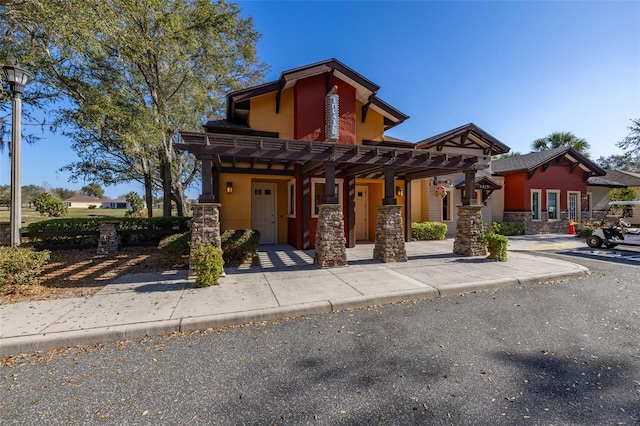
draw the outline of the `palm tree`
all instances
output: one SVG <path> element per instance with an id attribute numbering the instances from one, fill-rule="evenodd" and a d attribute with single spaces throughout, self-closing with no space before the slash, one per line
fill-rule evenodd
<path id="1" fill-rule="evenodd" d="M 585 156 L 589 157 L 588 149 L 591 148 L 589 144 L 584 138 L 579 138 L 571 132 L 555 132 L 545 137 L 537 139 L 532 142 L 532 151 L 540 151 L 567 146 L 569 146 Z"/>

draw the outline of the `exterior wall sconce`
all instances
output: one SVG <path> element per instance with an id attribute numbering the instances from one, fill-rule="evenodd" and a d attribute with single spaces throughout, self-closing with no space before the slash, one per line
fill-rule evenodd
<path id="1" fill-rule="evenodd" d="M 400 186 L 396 186 L 395 188 L 395 192 L 396 196 L 403 197 L 404 195 L 404 191 Z"/>
<path id="2" fill-rule="evenodd" d="M 232 194 L 233 192 L 233 183 L 231 182 L 227 182 L 226 185 L 226 193 L 228 194 Z"/>

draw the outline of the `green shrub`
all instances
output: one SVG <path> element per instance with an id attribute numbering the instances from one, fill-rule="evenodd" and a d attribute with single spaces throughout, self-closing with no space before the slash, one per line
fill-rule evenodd
<path id="1" fill-rule="evenodd" d="M 523 235 L 525 231 L 524 223 L 520 222 L 496 222 L 494 221 L 492 225 L 493 231 L 497 234 L 506 236 L 517 235 Z"/>
<path id="2" fill-rule="evenodd" d="M 68 210 L 67 206 L 61 199 L 57 198 L 46 192 L 42 192 L 34 200 L 34 204 L 35 210 L 44 216 L 45 215 L 52 217 L 58 217 L 67 214 Z"/>
<path id="3" fill-rule="evenodd" d="M 48 261 L 50 256 L 50 251 L 35 251 L 31 249 L 19 247 L 15 248 L 4 246 L 0 246 L 0 288 L 9 285 L 19 284 L 24 285 L 35 285 L 39 283 L 38 276 Z"/>
<path id="4" fill-rule="evenodd" d="M 159 251 L 164 254 L 170 256 L 182 256 L 189 255 L 191 237 L 191 233 L 185 233 L 181 234 L 175 234 L 165 237 L 159 242 L 158 247 Z"/>
<path id="5" fill-rule="evenodd" d="M 498 261 L 507 261 L 507 251 L 508 241 L 507 237 L 496 233 L 492 231 L 484 235 L 484 240 L 487 246 L 487 250 L 489 251 L 488 259 L 494 259 Z"/>
<path id="6" fill-rule="evenodd" d="M 447 230 L 447 226 L 443 223 L 439 222 L 413 222 L 411 225 L 411 232 L 413 240 L 441 240 L 445 239 L 446 234 Z"/>
<path id="7" fill-rule="evenodd" d="M 260 238 L 260 232 L 257 230 L 227 230 L 222 233 L 221 238 L 221 242 L 225 264 L 232 266 L 238 266 L 256 257 L 258 252 L 258 246 Z"/>
<path id="8" fill-rule="evenodd" d="M 575 235 L 578 237 L 587 237 L 591 235 L 596 228 L 597 227 L 589 226 L 583 226 L 577 225 L 579 226 L 575 226 Z"/>
<path id="9" fill-rule="evenodd" d="M 224 263 L 222 255 L 222 250 L 212 245 L 202 245 L 191 250 L 191 261 L 196 277 L 195 287 L 205 287 L 218 284 L 218 280 L 222 273 Z"/>

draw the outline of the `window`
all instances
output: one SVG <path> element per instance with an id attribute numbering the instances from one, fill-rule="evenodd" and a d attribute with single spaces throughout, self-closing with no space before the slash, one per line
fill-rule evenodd
<path id="1" fill-rule="evenodd" d="M 324 204 L 325 190 L 325 178 L 311 178 L 311 193 L 312 209 L 312 217 L 318 217 L 319 211 L 319 205 Z M 339 204 L 342 204 L 342 196 L 343 178 L 336 178 L 335 181 L 335 192 L 338 199 Z"/>
<path id="2" fill-rule="evenodd" d="M 547 202 L 548 220 L 558 220 L 559 216 L 558 212 L 559 208 L 559 191 L 555 190 L 553 191 L 547 190 Z"/>
<path id="3" fill-rule="evenodd" d="M 453 211 L 453 200 L 452 191 L 446 189 L 445 196 L 441 200 L 441 220 L 444 222 L 448 222 L 452 221 Z"/>
<path id="4" fill-rule="evenodd" d="M 295 206 L 296 208 L 295 185 L 295 180 L 292 180 L 288 182 L 288 199 L 287 216 L 293 218 L 297 217 L 296 216 L 296 211 Z"/>
<path id="5" fill-rule="evenodd" d="M 541 190 L 531 190 L 531 203 L 532 219 L 535 220 L 540 220 L 541 204 L 540 206 L 541 194 Z"/>

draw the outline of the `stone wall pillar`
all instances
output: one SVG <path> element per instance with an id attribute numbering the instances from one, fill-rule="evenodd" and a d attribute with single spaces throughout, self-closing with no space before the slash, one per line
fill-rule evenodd
<path id="1" fill-rule="evenodd" d="M 3 222 L 1 223 L 0 224 L 0 245 L 10 245 L 10 222 Z"/>
<path id="2" fill-rule="evenodd" d="M 119 251 L 121 239 L 118 233 L 120 222 L 118 221 L 102 221 L 100 224 L 100 232 L 97 251 L 97 255 L 106 255 L 116 253 Z"/>
<path id="3" fill-rule="evenodd" d="M 191 221 L 191 241 L 190 250 L 206 245 L 212 245 L 221 249 L 220 219 L 219 215 L 220 203 L 195 203 L 193 210 L 193 217 Z M 194 275 L 193 268 L 190 262 L 189 271 L 189 277 Z"/>
<path id="4" fill-rule="evenodd" d="M 323 268 L 330 267 L 347 266 L 346 243 L 346 239 L 344 233 L 344 219 L 341 205 L 337 204 L 323 204 L 319 206 L 319 216 L 316 231 L 314 263 Z"/>
<path id="5" fill-rule="evenodd" d="M 468 206 L 458 206 L 458 218 L 456 228 L 456 232 L 453 250 L 454 253 L 466 256 L 482 256 L 486 255 L 486 248 L 484 242 L 483 223 L 482 218 L 481 205 L 470 205 Z"/>
<path id="6" fill-rule="evenodd" d="M 384 262 L 406 262 L 407 258 L 401 212 L 403 206 L 399 205 L 383 205 L 378 207 L 375 242 L 373 254 L 374 259 Z"/>

